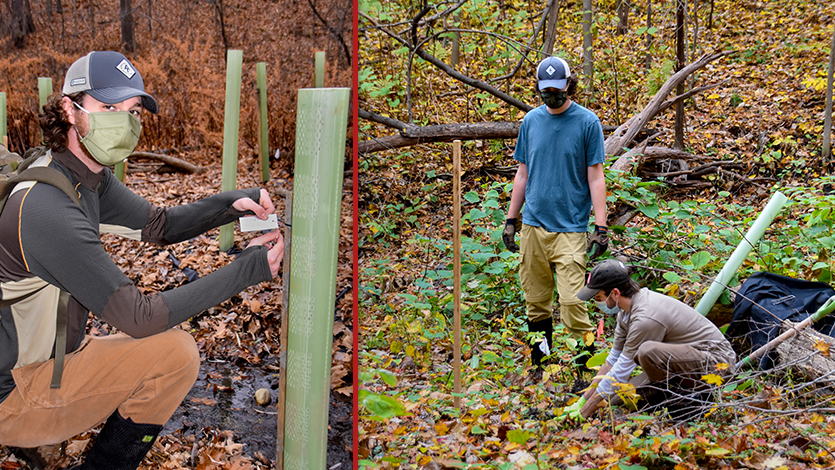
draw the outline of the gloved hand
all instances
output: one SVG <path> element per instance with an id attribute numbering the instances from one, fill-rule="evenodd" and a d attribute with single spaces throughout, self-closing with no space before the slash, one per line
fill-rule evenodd
<path id="1" fill-rule="evenodd" d="M 563 413 L 557 418 L 558 421 L 562 421 L 569 418 L 580 421 L 584 420 L 580 412 L 580 411 L 587 401 L 585 397 L 581 396 L 574 404 L 570 406 L 563 409 Z"/>
<path id="2" fill-rule="evenodd" d="M 605 226 L 595 225 L 595 232 L 590 236 L 587 249 L 587 253 L 589 253 L 589 258 L 593 260 L 605 253 L 608 248 L 608 228 Z"/>
<path id="3" fill-rule="evenodd" d="M 515 238 L 517 219 L 515 218 L 508 218 L 505 225 L 502 235 L 502 240 L 504 244 L 508 250 L 515 253 L 519 251 L 519 247 L 513 238 Z"/>

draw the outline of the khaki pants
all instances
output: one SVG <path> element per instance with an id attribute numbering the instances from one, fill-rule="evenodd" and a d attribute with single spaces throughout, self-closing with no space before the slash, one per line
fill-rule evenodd
<path id="1" fill-rule="evenodd" d="M 551 318 L 553 309 L 553 294 L 556 286 L 559 297 L 561 321 L 572 336 L 579 338 L 583 333 L 594 329 L 589 319 L 585 302 L 576 298 L 575 294 L 584 286 L 586 270 L 586 233 L 577 233 L 549 232 L 540 227 L 523 225 L 520 246 L 521 258 L 519 272 L 521 283 L 524 293 L 529 321 L 533 322 Z M 556 284 L 554 279 L 556 273 Z"/>
<path id="2" fill-rule="evenodd" d="M 701 379 L 702 375 L 713 374 L 725 377 L 731 374 L 737 357 L 728 343 L 717 341 L 709 341 L 687 344 L 672 344 L 653 341 L 648 341 L 640 345 L 634 360 L 643 368 L 649 381 L 656 382 L 679 381 L 685 389 L 698 389 L 705 388 L 709 385 Z M 718 363 L 729 364 L 729 368 L 722 371 L 715 369 Z"/>
<path id="3" fill-rule="evenodd" d="M 50 389 L 53 360 L 29 365 L 12 371 L 16 387 L 0 405 L 0 443 L 7 446 L 32 447 L 59 443 L 93 428 L 118 410 L 122 417 L 132 419 L 135 423 L 163 425 L 173 414 L 196 380 L 200 362 L 199 354 L 193 338 L 185 331 L 174 329 L 149 337 L 137 339 L 121 334 L 104 337 L 88 337 L 80 349 L 66 357 L 61 389 Z"/>

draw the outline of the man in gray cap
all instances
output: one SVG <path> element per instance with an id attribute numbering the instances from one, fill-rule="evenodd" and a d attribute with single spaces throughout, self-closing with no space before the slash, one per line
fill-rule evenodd
<path id="1" fill-rule="evenodd" d="M 141 76 L 130 61 L 118 52 L 92 52 L 69 66 L 62 92 L 51 96 L 39 118 L 48 150 L 29 168 L 47 167 L 55 170 L 72 184 L 68 195 L 52 183 L 28 182 L 15 185 L 0 215 L 0 367 L 0 440 L 4 445 L 27 448 L 61 442 L 107 421 L 79 469 L 133 470 L 138 467 L 160 431 L 195 382 L 200 360 L 195 342 L 187 332 L 173 327 L 251 286 L 277 277 L 283 253 L 283 240 L 278 230 L 258 237 L 230 264 L 186 285 L 160 293 L 142 292 L 118 267 L 103 248 L 99 236 L 102 230 L 161 245 L 183 241 L 248 214 L 264 218 L 276 211 L 265 189 L 236 190 L 215 195 L 193 203 L 171 208 L 155 206 L 126 188 L 107 167 L 125 160 L 140 139 L 142 110 L 158 113 L 157 101 L 147 93 Z M 102 337 L 84 336 L 89 312 L 124 333 Z"/>
<path id="2" fill-rule="evenodd" d="M 514 239 L 518 224 L 521 228 L 521 254 L 519 274 L 525 298 L 528 330 L 545 338 L 534 343 L 530 351 L 534 379 L 541 377 L 542 358 L 548 354 L 553 342 L 552 306 L 555 286 L 559 295 L 560 318 L 566 329 L 587 350 L 573 364 L 582 370 L 593 349 L 593 327 L 584 304 L 573 295 L 583 286 L 588 251 L 594 260 L 607 250 L 606 192 L 603 166 L 604 158 L 604 140 L 600 121 L 594 113 L 571 100 L 578 83 L 564 59 L 549 56 L 537 66 L 537 90 L 544 104 L 529 112 L 522 121 L 514 154 L 519 166 L 515 176 L 503 237 L 504 244 L 511 251 L 519 251 Z M 590 211 L 594 211 L 595 229 L 591 239 L 587 241 Z M 518 218 L 524 203 L 525 208 L 520 225 Z"/>
<path id="3" fill-rule="evenodd" d="M 587 284 L 576 294 L 580 301 L 594 300 L 601 310 L 610 315 L 617 315 L 617 324 L 611 351 L 592 384 L 580 401 L 582 407 L 579 411 L 583 418 L 588 418 L 606 398 L 617 402 L 616 385 L 629 382 L 636 387 L 638 395 L 647 403 L 656 404 L 668 398 L 677 398 L 679 405 L 673 414 L 687 418 L 686 413 L 695 409 L 708 396 L 702 392 L 701 399 L 688 399 L 686 395 L 705 390 L 708 384 L 701 380 L 702 376 L 712 374 L 722 377 L 730 375 L 737 358 L 731 346 L 717 327 L 693 308 L 674 298 L 640 287 L 630 276 L 627 267 L 619 260 L 609 259 L 597 265 L 590 273 Z M 638 364 L 643 368 L 643 373 L 630 380 L 631 374 Z"/>

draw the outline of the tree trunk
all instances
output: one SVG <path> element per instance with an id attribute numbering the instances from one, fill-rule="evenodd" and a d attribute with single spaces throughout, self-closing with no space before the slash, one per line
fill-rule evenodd
<path id="1" fill-rule="evenodd" d="M 224 57 L 229 48 L 229 46 L 225 30 L 224 8 L 222 0 L 216 0 L 215 4 L 217 17 L 220 29 L 221 37 L 223 42 L 224 50 Z"/>
<path id="2" fill-rule="evenodd" d="M 835 31 L 834 29 L 830 52 L 827 77 L 827 85 L 825 111 L 825 119 L 823 133 L 823 146 L 822 157 L 823 161 L 827 163 L 831 161 L 831 140 L 832 120 L 833 98 L 833 75 L 835 75 Z"/>
<path id="3" fill-rule="evenodd" d="M 676 0 L 676 23 L 677 27 L 676 42 L 677 49 L 676 58 L 676 72 L 682 70 L 686 61 L 685 58 L 685 26 L 684 22 L 685 10 L 685 0 Z M 673 149 L 682 150 L 684 146 L 684 134 L 683 130 L 684 124 L 684 106 L 682 101 L 676 104 L 675 123 L 675 136 Z M 684 81 L 678 83 L 676 93 L 680 95 L 684 93 Z"/>
<path id="4" fill-rule="evenodd" d="M 121 46 L 124 51 L 131 53 L 136 52 L 135 29 L 135 26 L 132 14 L 132 7 L 131 0 L 120 0 L 121 35 Z"/>
<path id="5" fill-rule="evenodd" d="M 91 1 L 89 7 L 90 25 L 91 35 L 93 40 L 95 40 L 96 34 L 95 21 L 94 10 L 94 6 L 95 2 Z M 56 0 L 59 2 L 59 7 L 60 5 L 60 0 Z"/>
<path id="6" fill-rule="evenodd" d="M 593 75 L 594 71 L 593 56 L 593 40 L 591 31 L 592 15 L 592 9 L 593 7 L 592 0 L 583 0 L 583 54 L 584 60 L 583 69 L 586 81 L 586 90 L 589 94 L 593 94 Z"/>
<path id="7" fill-rule="evenodd" d="M 6 0 L 6 6 L 9 11 L 9 24 L 12 42 L 15 48 L 22 49 L 25 45 L 26 37 L 35 31 L 34 24 L 32 18 L 29 0 Z"/>
<path id="8" fill-rule="evenodd" d="M 153 16 L 153 5 L 152 0 L 148 0 L 148 14 L 149 30 L 151 41 L 151 46 L 153 51 L 155 43 L 154 31 Z"/>
<path id="9" fill-rule="evenodd" d="M 547 57 L 552 55 L 556 34 L 556 28 L 561 2 L 561 0 L 550 0 L 548 8 L 548 17 L 544 43 L 542 49 L 543 56 Z"/>
<path id="10" fill-rule="evenodd" d="M 651 8 L 652 0 L 648 0 L 647 3 L 646 26 L 646 57 L 645 68 L 648 73 L 651 68 L 652 59 L 650 50 L 652 42 L 653 37 L 649 32 L 652 25 L 652 10 Z"/>
<path id="11" fill-rule="evenodd" d="M 617 5 L 617 13 L 619 20 L 617 27 L 617 34 L 621 35 L 625 34 L 628 30 L 628 19 L 630 6 L 629 5 L 628 0 L 618 0 Z"/>

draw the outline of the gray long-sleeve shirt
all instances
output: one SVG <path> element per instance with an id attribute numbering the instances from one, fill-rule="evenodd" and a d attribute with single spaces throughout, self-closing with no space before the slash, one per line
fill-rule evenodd
<path id="1" fill-rule="evenodd" d="M 33 297 L 0 311 L 0 401 L 14 388 L 11 369 L 47 360 L 53 355 L 58 288 L 71 294 L 68 311 L 67 352 L 75 350 L 83 339 L 88 311 L 131 336 L 142 337 L 159 333 L 237 294 L 247 287 L 272 278 L 264 246 L 247 248 L 230 264 L 192 283 L 160 293 L 144 294 L 125 276 L 103 248 L 99 236 L 103 228 L 161 245 L 181 242 L 247 214 L 231 207 L 235 200 L 245 197 L 258 201 L 261 190 L 239 190 L 222 193 L 193 203 L 172 208 L 158 208 L 128 189 L 106 167 L 101 173 L 93 173 L 70 152 L 48 153 L 34 164 L 55 167 L 70 179 L 81 197 L 81 208 L 59 190 L 45 183 L 21 183 L 10 197 L 0 217 L 0 298 L 12 299 L 46 286 Z"/>

